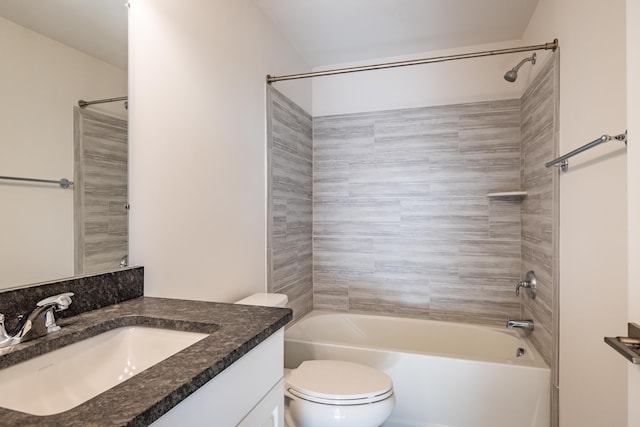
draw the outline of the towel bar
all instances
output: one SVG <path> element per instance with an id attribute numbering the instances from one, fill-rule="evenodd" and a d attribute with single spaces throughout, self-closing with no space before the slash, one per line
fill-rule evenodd
<path id="1" fill-rule="evenodd" d="M 628 337 L 605 337 L 604 341 L 633 364 L 640 364 L 640 325 L 633 323 L 628 323 Z"/>

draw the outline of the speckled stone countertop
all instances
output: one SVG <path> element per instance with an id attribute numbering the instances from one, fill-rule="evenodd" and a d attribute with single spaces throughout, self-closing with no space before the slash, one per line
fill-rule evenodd
<path id="1" fill-rule="evenodd" d="M 11 353 L 0 356 L 0 368 L 4 368 L 39 355 L 109 330 L 123 326 L 140 325 L 207 333 L 209 336 L 109 390 L 70 410 L 50 416 L 36 416 L 0 408 L 0 425 L 47 426 L 144 426 L 150 424 L 290 321 L 292 316 L 291 309 L 141 297 L 58 321 L 62 329 L 45 337 L 17 345 Z M 73 375 L 73 372 L 61 373 L 61 381 L 67 375 Z"/>

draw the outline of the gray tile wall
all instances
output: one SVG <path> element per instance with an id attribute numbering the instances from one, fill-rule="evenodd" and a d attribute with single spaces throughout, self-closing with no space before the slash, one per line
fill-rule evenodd
<path id="1" fill-rule="evenodd" d="M 555 140 L 558 122 L 557 117 L 558 83 L 555 55 L 544 66 L 522 97 L 522 160 L 521 177 L 523 186 L 529 194 L 522 204 L 522 278 L 528 269 L 535 271 L 537 282 L 537 296 L 534 300 L 522 295 L 523 316 L 533 318 L 535 322 L 535 329 L 530 337 L 546 361 L 553 367 L 554 351 L 553 341 L 554 331 L 554 298 L 557 304 L 557 286 L 555 282 L 557 276 L 554 272 L 554 261 L 558 259 L 554 254 L 554 238 L 557 231 L 557 223 L 554 219 L 558 211 L 556 207 L 555 181 L 557 174 L 554 168 L 546 168 L 543 163 L 557 157 L 557 150 Z"/>
<path id="2" fill-rule="evenodd" d="M 537 325 L 531 339 L 557 375 L 557 246 L 557 173 L 544 167 L 544 161 L 557 156 L 558 67 L 556 55 L 547 63 L 521 99 L 314 118 L 272 88 L 268 88 L 269 212 L 269 291 L 288 293 L 296 319 L 313 308 L 347 311 L 359 311 L 501 325 L 509 317 L 533 317 Z M 539 296 L 534 300 L 515 296 L 514 286 L 531 268 L 537 273 Z M 527 189 L 529 195 L 523 200 L 506 198 L 488 199 L 485 193 Z"/>
<path id="3" fill-rule="evenodd" d="M 128 121 L 97 112 L 74 107 L 74 274 L 79 275 L 112 270 L 118 268 L 123 257 L 128 254 L 128 165 Z"/>
<path id="4" fill-rule="evenodd" d="M 311 311 L 313 302 L 312 281 L 312 119 L 310 115 L 272 87 L 267 87 L 267 106 L 268 216 L 268 292 L 275 292 L 287 294 L 289 298 L 288 306 L 294 310 L 294 320 Z"/>
<path id="5" fill-rule="evenodd" d="M 488 200 L 486 193 L 520 189 L 520 99 L 314 118 L 313 153 L 313 287 L 314 309 L 349 310 L 498 324 L 503 325 L 507 318 L 520 316 L 520 304 L 513 287 L 520 276 L 521 238 L 520 201 L 506 199 Z"/>

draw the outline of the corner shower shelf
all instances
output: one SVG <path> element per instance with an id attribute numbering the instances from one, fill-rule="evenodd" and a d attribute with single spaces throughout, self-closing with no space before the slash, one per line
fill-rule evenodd
<path id="1" fill-rule="evenodd" d="M 487 198 L 492 199 L 507 199 L 505 198 L 514 199 L 522 199 L 527 196 L 528 193 L 525 191 L 509 191 L 507 192 L 499 192 L 489 193 L 487 194 Z"/>

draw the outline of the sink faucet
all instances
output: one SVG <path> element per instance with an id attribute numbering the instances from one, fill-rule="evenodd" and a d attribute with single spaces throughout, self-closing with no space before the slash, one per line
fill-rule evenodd
<path id="1" fill-rule="evenodd" d="M 18 326 L 16 333 L 12 335 L 8 334 L 5 328 L 4 321 L 4 315 L 0 314 L 0 348 L 10 346 L 40 337 L 52 332 L 60 330 L 60 326 L 57 325 L 55 320 L 54 311 L 61 311 L 67 309 L 72 302 L 71 298 L 74 294 L 71 292 L 61 294 L 52 296 L 39 301 L 34 309 L 27 315 L 23 317 Z"/>
<path id="2" fill-rule="evenodd" d="M 528 319 L 524 320 L 508 320 L 506 326 L 508 329 L 517 328 L 525 329 L 530 331 L 534 329 L 534 321 L 531 319 Z"/>
<path id="3" fill-rule="evenodd" d="M 13 341 L 13 337 L 9 335 L 6 331 L 4 322 L 5 318 L 4 314 L 0 314 L 0 348 L 9 346 L 15 344 Z"/>

